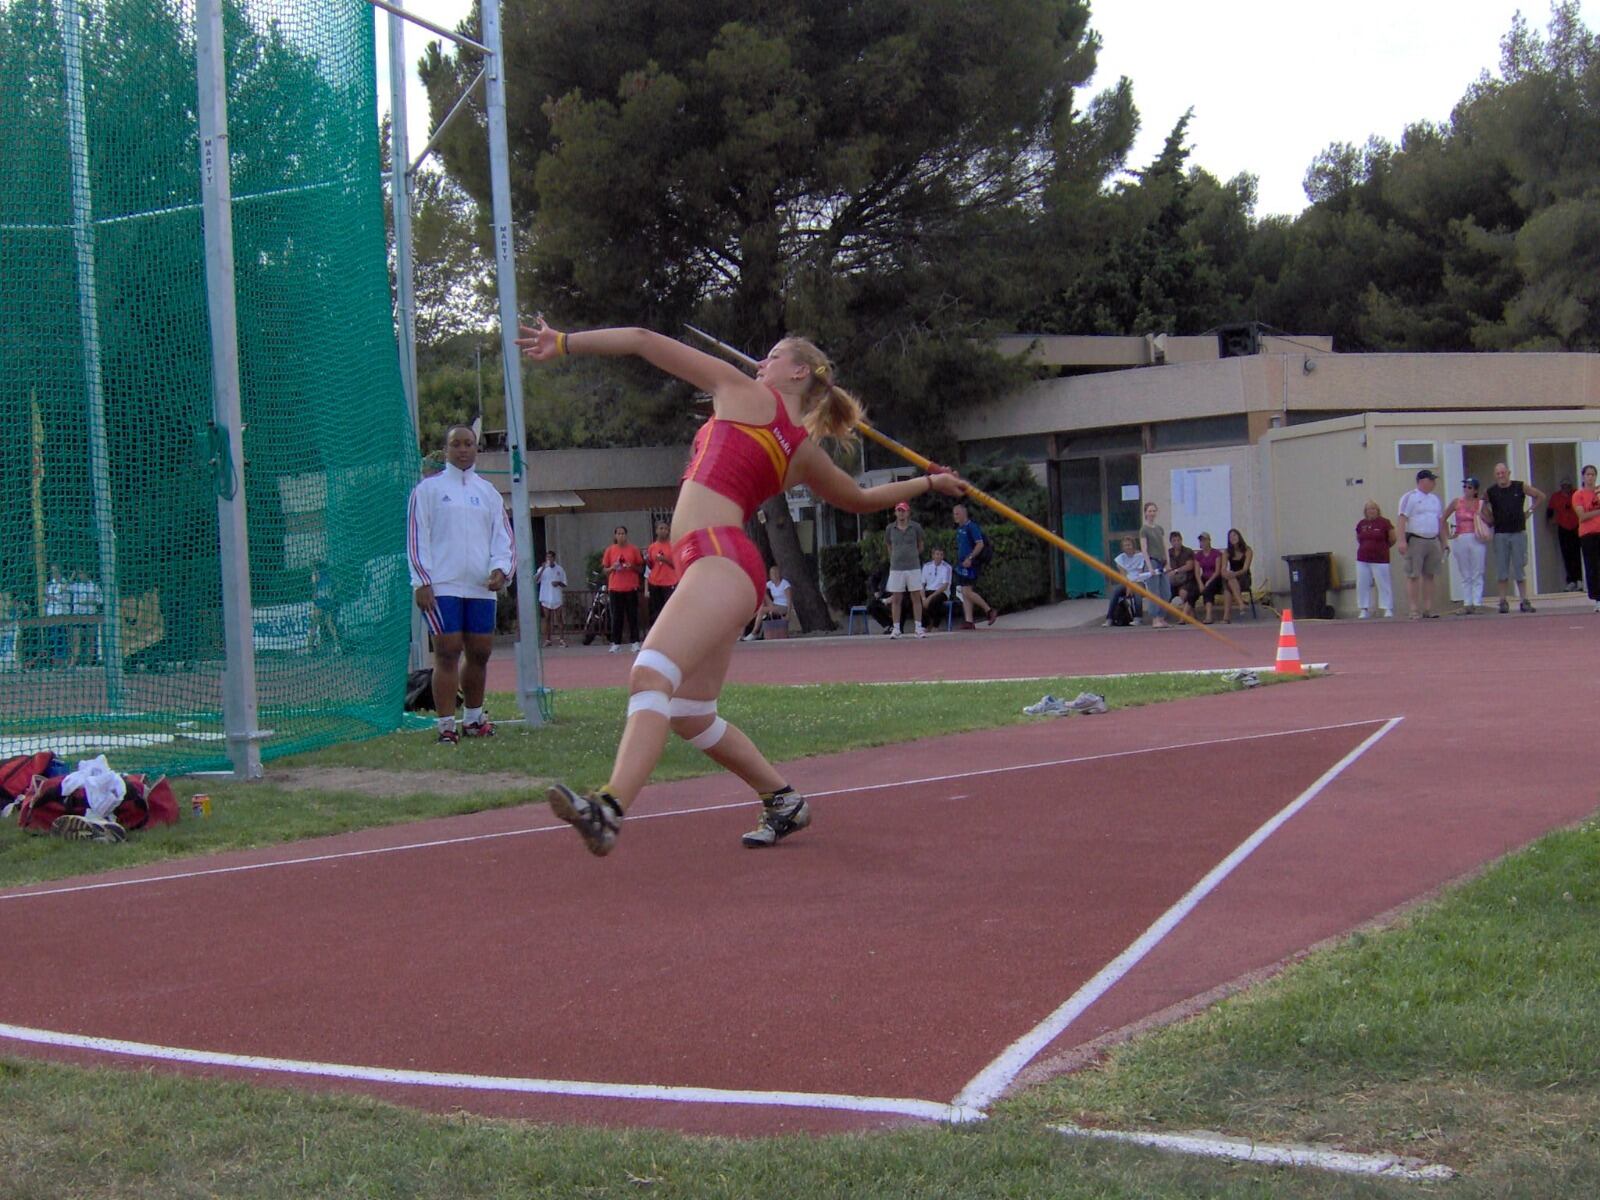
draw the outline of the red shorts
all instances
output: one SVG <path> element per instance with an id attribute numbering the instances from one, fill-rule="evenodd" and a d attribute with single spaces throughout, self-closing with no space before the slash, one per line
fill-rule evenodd
<path id="1" fill-rule="evenodd" d="M 677 564 L 680 581 L 684 578 L 691 564 L 698 559 L 716 557 L 729 559 L 742 569 L 750 580 L 755 592 L 755 608 L 764 602 L 767 571 L 762 555 L 739 526 L 722 526 L 693 531 L 674 543 L 673 554 Z"/>

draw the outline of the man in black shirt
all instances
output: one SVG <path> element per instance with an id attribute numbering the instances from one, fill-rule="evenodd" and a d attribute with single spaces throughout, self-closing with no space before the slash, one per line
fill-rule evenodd
<path id="1" fill-rule="evenodd" d="M 1529 599 L 1525 571 L 1527 556 L 1526 519 L 1530 500 L 1535 507 L 1545 502 L 1547 495 L 1535 487 L 1511 479 L 1508 464 L 1500 463 L 1494 467 L 1495 483 L 1486 490 L 1485 497 L 1492 514 L 1494 531 L 1491 552 L 1499 595 L 1498 612 L 1509 613 L 1508 583 L 1514 581 L 1520 596 L 1520 612 L 1529 613 L 1536 611 Z"/>

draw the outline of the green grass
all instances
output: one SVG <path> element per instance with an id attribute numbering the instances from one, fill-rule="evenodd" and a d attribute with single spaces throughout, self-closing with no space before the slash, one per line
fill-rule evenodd
<path id="1" fill-rule="evenodd" d="M 13 825 L 0 826 L 0 888 L 197 853 L 259 846 L 436 816 L 450 815 L 542 800 L 544 783 L 557 778 L 583 789 L 606 781 L 626 707 L 621 689 L 585 689 L 558 693 L 555 722 L 537 730 L 507 724 L 494 739 L 465 742 L 454 750 L 436 745 L 432 729 L 398 733 L 271 762 L 265 781 L 252 784 L 192 778 L 174 780 L 185 818 L 177 826 L 140 832 L 120 847 L 24 835 Z M 1020 710 L 1046 691 L 1070 696 L 1089 687 L 1102 693 L 1114 708 L 1146 704 L 1234 690 L 1215 676 L 1154 675 L 1125 679 L 1062 678 L 1028 682 L 791 686 L 733 685 L 724 690 L 720 711 L 743 728 L 774 762 L 1050 718 L 1026 718 Z M 348 767 L 404 772 L 417 777 L 416 787 L 381 796 L 340 789 L 293 790 L 272 785 L 272 775 L 284 769 Z M 673 737 L 654 777 L 658 781 L 688 778 L 719 771 L 705 756 Z M 423 774 L 443 770 L 470 774 L 501 773 L 525 778 L 486 785 L 467 795 L 439 794 Z M 187 820 L 190 797 L 200 790 L 212 795 L 213 816 L 205 821 Z M 491 696 L 491 712 L 513 710 L 509 696 Z"/>
<path id="2" fill-rule="evenodd" d="M 170 1076 L 142 1070 L 92 1070 L 0 1059 L 0 1194 L 10 1200 L 221 1197 L 522 1198 L 539 1197 L 766 1198 L 1088 1198 L 1318 1200 L 1349 1197 L 1574 1198 L 1600 1196 L 1600 1006 L 1594 965 L 1600 961 L 1600 823 L 1550 836 L 1386 931 L 1355 936 L 1195 1019 L 1121 1048 L 1100 1066 L 1031 1090 L 977 1125 L 863 1135 L 730 1140 L 430 1115 L 358 1098 Z M 1063 1139 L 1046 1126 L 1065 1120 L 1121 1128 L 1202 1128 L 1261 1138 L 1335 1141 L 1349 1148 L 1407 1153 L 1456 1167 L 1462 1175 L 1448 1184 L 1403 1184 L 1202 1161 Z"/>

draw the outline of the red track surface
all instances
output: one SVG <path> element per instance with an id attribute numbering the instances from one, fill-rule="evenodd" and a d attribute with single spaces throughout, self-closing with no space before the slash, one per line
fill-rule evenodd
<path id="1" fill-rule="evenodd" d="M 1214 988 L 1400 905 L 1553 827 L 1583 818 L 1596 804 L 1581 743 L 1552 738 L 1541 716 L 1556 696 L 1579 694 L 1591 615 L 1371 626 L 1302 624 L 1302 653 L 1335 666 L 1330 680 L 803 761 L 790 776 L 815 797 L 816 825 L 774 851 L 746 852 L 736 842 L 752 815 L 739 786 L 723 776 L 648 790 L 612 859 L 593 860 L 537 806 L 80 880 L 183 878 L 83 891 L 52 885 L 0 894 L 0 940 L 14 969 L 0 974 L 0 1023 L 237 1054 L 498 1077 L 951 1101 L 968 1081 L 1106 966 L 1213 867 L 1391 717 L 1404 718 L 1277 831 L 1036 1059 L 1041 1061 Z M 740 647 L 734 676 L 765 681 L 980 677 L 1237 665 L 1192 631 L 1100 630 L 1050 635 L 980 633 L 907 641 L 800 641 Z M 732 1132 L 863 1127 L 902 1118 L 746 1102 L 712 1104 L 312 1080 L 309 1086 L 361 1088 L 427 1107 Z M 588 650 L 546 660 L 555 687 L 622 682 L 627 660 Z M 203 876 L 191 873 L 452 838 L 475 840 Z M 129 909 L 163 914 L 145 939 L 86 936 L 84 931 L 126 927 Z M 1244 632 L 1255 662 L 1270 661 L 1276 628 Z M 105 1057 L 0 1040 L 0 1049 L 85 1060 Z"/>

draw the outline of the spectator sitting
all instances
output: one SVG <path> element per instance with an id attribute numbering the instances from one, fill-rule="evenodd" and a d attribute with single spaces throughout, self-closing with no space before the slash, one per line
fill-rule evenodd
<path id="1" fill-rule="evenodd" d="M 943 547 L 933 547 L 929 561 L 922 566 L 922 582 L 924 598 L 924 621 L 926 627 L 933 627 L 943 615 L 946 607 L 952 600 L 953 573 L 950 564 L 946 562 Z"/>
<path id="2" fill-rule="evenodd" d="M 1167 576 L 1171 589 L 1173 605 L 1188 615 L 1193 616 L 1193 608 L 1200 594 L 1196 579 L 1195 551 L 1183 544 L 1181 531 L 1173 531 L 1168 538 Z"/>
<path id="3" fill-rule="evenodd" d="M 787 620 L 789 612 L 792 586 L 782 575 L 781 569 L 775 565 L 769 568 L 769 579 L 765 586 L 766 599 L 759 609 L 743 637 L 745 641 L 763 639 L 762 622 L 766 620 Z"/>
<path id="4" fill-rule="evenodd" d="M 868 615 L 881 626 L 881 632 L 887 634 L 893 626 L 887 587 L 888 565 L 884 563 L 872 571 L 867 577 L 867 597 L 865 603 Z"/>
<path id="5" fill-rule="evenodd" d="M 1253 551 L 1237 528 L 1229 528 L 1222 567 L 1222 574 L 1225 587 L 1224 596 L 1224 623 L 1231 623 L 1231 611 L 1236 606 L 1242 614 L 1247 605 L 1253 584 L 1252 575 Z"/>
<path id="6" fill-rule="evenodd" d="M 1205 605 L 1204 621 L 1207 625 L 1213 623 L 1213 607 L 1215 600 L 1223 594 L 1225 587 L 1221 571 L 1224 556 L 1220 550 L 1213 547 L 1210 534 L 1202 532 L 1199 536 L 1200 548 L 1194 552 L 1196 583 L 1200 599 Z"/>
<path id="7" fill-rule="evenodd" d="M 1130 581 L 1141 585 L 1155 573 L 1146 554 L 1138 548 L 1138 540 L 1132 535 L 1124 535 L 1121 540 L 1121 552 L 1115 557 L 1114 562 L 1119 572 Z M 1131 623 L 1137 625 L 1142 623 L 1142 605 L 1140 597 L 1121 584 L 1117 584 L 1112 591 L 1103 625 L 1108 627 L 1114 624 L 1113 615 L 1119 602 L 1126 598 L 1130 607 Z"/>

